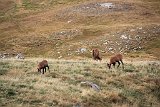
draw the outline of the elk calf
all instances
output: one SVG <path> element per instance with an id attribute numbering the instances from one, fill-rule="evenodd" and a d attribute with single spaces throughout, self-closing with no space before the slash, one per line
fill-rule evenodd
<path id="1" fill-rule="evenodd" d="M 93 49 L 92 54 L 94 60 L 102 60 L 102 59 L 99 55 L 99 50 L 97 49 Z"/>
<path id="2" fill-rule="evenodd" d="M 124 64 L 122 60 L 123 58 L 121 54 L 116 54 L 116 55 L 110 58 L 110 63 L 107 63 L 107 65 L 109 68 L 110 69 L 111 68 L 111 64 L 113 64 L 114 68 L 117 61 L 118 64 L 117 69 L 120 65 L 120 61 L 122 64 L 123 69 L 124 68 Z"/>
<path id="3" fill-rule="evenodd" d="M 43 71 L 42 73 L 44 74 L 44 70 L 46 73 L 46 67 L 47 67 L 49 72 L 50 72 L 48 64 L 48 61 L 46 60 L 41 61 L 43 62 L 39 62 L 38 66 L 37 70 L 38 68 L 38 72 L 41 72 L 41 68 Z"/>

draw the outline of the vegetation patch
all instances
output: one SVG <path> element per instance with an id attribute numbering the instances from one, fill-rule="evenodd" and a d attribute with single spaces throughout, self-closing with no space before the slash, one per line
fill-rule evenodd
<path id="1" fill-rule="evenodd" d="M 128 65 L 124 67 L 126 68 L 122 71 L 127 72 L 137 72 L 136 68 L 132 65 Z"/>
<path id="2" fill-rule="evenodd" d="M 65 61 L 58 60 L 58 61 L 53 60 L 49 59 L 50 72 L 46 72 L 45 74 L 35 73 L 36 61 L 35 59 L 25 60 L 22 61 L 18 60 L 12 61 L 8 59 L 4 61 L 0 61 L 2 68 L 1 66 L 0 70 L 6 69 L 8 70 L 6 75 L 0 75 L 0 93 L 1 91 L 0 97 L 5 100 L 0 101 L 3 102 L 2 105 L 7 105 L 8 100 L 12 100 L 15 105 L 19 105 L 21 104 L 33 106 L 39 106 L 45 104 L 49 106 L 51 105 L 60 106 L 69 106 L 78 104 L 82 106 L 99 106 L 103 107 L 115 105 L 134 105 L 135 103 L 140 106 L 152 105 L 157 106 L 159 103 L 159 74 L 157 70 L 159 69 L 159 63 L 148 62 L 150 64 L 145 64 L 141 63 L 141 65 L 129 64 L 127 63 L 125 64 L 126 68 L 133 70 L 132 72 L 127 72 L 122 69 L 114 68 L 112 73 L 109 69 L 106 69 L 105 63 L 96 63 L 93 61 L 77 61 L 79 62 L 63 60 Z M 88 81 L 96 85 L 92 86 L 88 84 L 82 84 Z M 95 92 L 94 88 L 99 85 L 100 90 Z M 12 68 L 13 69 L 8 69 L 8 66 Z"/>
<path id="3" fill-rule="evenodd" d="M 58 106 L 62 107 L 69 106 L 83 107 L 130 106 L 139 106 L 143 107 L 152 106 L 157 107 L 160 105 L 159 96 L 160 62 L 159 64 L 160 42 L 159 36 L 160 32 L 160 11 L 159 0 L 114 0 L 110 1 L 104 0 L 24 0 L 0 0 L 0 82 L 0 106 L 13 106 L 17 107 L 22 106 Z M 117 68 L 108 69 L 106 62 L 110 55 L 115 53 L 123 53 L 125 66 Z M 38 72 L 37 69 L 38 62 L 43 59 L 48 59 L 51 73 L 47 71 L 44 75 Z M 92 61 L 92 48 L 98 48 L 102 57 L 102 62 Z M 12 58 L 2 55 L 9 53 L 17 53 L 22 52 L 26 56 L 24 60 Z M 93 85 L 84 84 L 87 81 Z M 134 60 L 128 63 L 128 59 L 132 59 Z M 94 90 L 99 87 L 99 91 Z M 33 57 L 41 57 L 39 58 L 31 58 Z"/>
<path id="4" fill-rule="evenodd" d="M 1 67 L 0 71 L 0 75 L 4 75 L 5 74 L 9 71 L 11 66 L 10 66 L 8 62 L 0 62 L 0 69 Z"/>

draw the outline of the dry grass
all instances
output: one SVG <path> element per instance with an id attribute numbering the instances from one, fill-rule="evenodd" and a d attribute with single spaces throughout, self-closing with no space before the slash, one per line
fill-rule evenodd
<path id="1" fill-rule="evenodd" d="M 13 3 L 13 0 L 6 0 L 5 2 L 1 0 L 2 2 L 0 7 L 2 8 L 0 12 L 0 53 L 5 52 L 13 53 L 14 52 L 23 52 L 26 56 L 35 57 L 51 57 L 56 58 L 62 56 L 62 58 L 69 58 L 89 57 L 90 53 L 89 51 L 83 54 L 78 54 L 74 52 L 79 49 L 84 47 L 90 50 L 95 47 L 99 48 L 104 52 L 107 47 L 103 45 L 103 40 L 109 39 L 113 41 L 118 41 L 115 37 L 111 37 L 114 33 L 116 36 L 116 32 L 122 33 L 130 30 L 131 29 L 135 29 L 141 27 L 145 28 L 143 30 L 150 34 L 150 39 L 153 36 L 159 37 L 159 33 L 147 32 L 148 29 L 152 29 L 155 25 L 159 28 L 159 0 L 150 1 L 152 0 L 126 0 L 125 2 L 121 0 L 113 0 L 112 2 L 127 7 L 120 10 L 109 13 L 102 13 L 105 11 L 100 11 L 100 7 L 96 12 L 92 6 L 94 3 L 105 2 L 110 2 L 107 0 L 52 0 L 44 0 L 46 1 L 38 0 L 34 0 L 30 1 L 26 0 L 19 0 L 20 2 Z M 75 37 L 70 37 L 66 39 L 62 34 L 61 40 L 53 39 L 55 35 L 52 35 L 56 32 L 69 31 L 72 30 L 76 30 L 80 31 L 80 35 L 72 35 Z M 141 45 L 145 48 L 139 51 L 139 55 L 152 55 L 159 58 L 158 52 L 156 53 L 153 51 L 158 48 L 151 45 L 151 49 L 149 49 L 150 45 L 149 47 L 146 43 Z M 159 46 L 159 42 L 155 38 L 148 41 L 152 41 Z M 82 9 L 87 6 L 92 8 L 87 10 Z M 141 31 L 134 35 L 141 35 Z M 103 53 L 103 56 L 107 56 L 109 54 Z M 132 51 L 123 51 L 128 53 L 133 52 Z M 101 14 L 96 14 L 97 11 Z M 57 54 L 58 51 L 62 54 Z M 148 43 L 147 40 L 143 39 Z M 119 48 L 118 46 L 114 48 Z"/>
<path id="2" fill-rule="evenodd" d="M 123 71 L 122 68 L 114 69 L 109 70 L 106 66 L 105 61 L 101 62 L 96 62 L 89 60 L 60 60 L 48 59 L 50 67 L 51 73 L 48 72 L 43 75 L 37 72 L 36 66 L 38 61 L 40 61 L 44 58 L 36 59 L 15 60 L 13 59 L 4 60 L 0 60 L 0 74 L 1 72 L 0 81 L 0 106 L 18 106 L 16 107 L 25 106 L 49 106 L 68 107 L 81 105 L 79 106 L 84 107 L 98 107 L 115 106 L 119 107 L 140 106 L 153 106 L 158 107 L 160 103 L 160 89 L 159 85 L 160 81 L 160 70 L 159 66 L 160 62 L 151 61 L 131 62 L 125 63 L 125 68 Z M 90 81 L 100 86 L 101 90 L 98 92 L 94 91 L 90 86 L 80 84 L 84 81 Z M 139 62 L 140 64 L 136 63 Z"/>
<path id="3" fill-rule="evenodd" d="M 111 2 L 110 0 L 31 0 L 15 0 L 0 0 L 0 53 L 13 53 L 22 52 L 27 57 L 42 57 L 40 58 L 32 58 L 23 60 L 7 59 L 0 59 L 0 106 L 12 106 L 19 107 L 24 106 L 28 107 L 33 106 L 48 106 L 69 107 L 73 106 L 78 107 L 105 107 L 111 106 L 116 107 L 145 106 L 151 106 L 158 107 L 160 104 L 160 67 L 160 61 L 143 61 L 149 59 L 160 58 L 159 53 L 160 44 L 159 40 L 160 18 L 160 0 L 112 0 L 112 2 L 122 7 L 113 12 L 109 10 L 105 13 L 105 9 L 97 6 L 96 3 Z M 125 69 L 120 68 L 109 70 L 106 67 L 106 58 L 114 53 L 108 52 L 106 48 L 113 47 L 116 49 L 124 47 L 125 43 L 120 46 L 114 43 L 122 41 L 118 38 L 124 34 L 132 36 L 139 35 L 142 37 L 141 50 L 124 50 L 125 55 L 130 61 L 126 60 Z M 37 72 L 37 61 L 40 61 L 46 57 L 53 58 L 57 60 L 48 59 L 51 71 L 42 75 Z M 91 60 L 91 50 L 96 47 L 99 48 L 103 59 L 102 62 L 94 62 Z M 100 92 L 97 92 L 87 85 L 81 85 L 82 81 L 90 81 L 100 86 L 101 88 Z M 76 51 L 82 48 L 86 48 L 87 52 L 81 53 Z M 105 46 L 106 40 L 113 41 Z M 57 59 L 61 57 L 61 61 Z"/>

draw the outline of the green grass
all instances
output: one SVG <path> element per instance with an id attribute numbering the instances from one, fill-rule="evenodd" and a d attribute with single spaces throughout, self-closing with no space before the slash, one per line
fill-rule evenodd
<path id="1" fill-rule="evenodd" d="M 0 71 L 0 75 L 4 75 L 5 74 L 9 71 L 11 66 L 10 66 L 8 62 L 0 62 L 0 69 L 1 67 Z"/>
<path id="2" fill-rule="evenodd" d="M 157 106 L 160 104 L 159 81 L 160 72 L 159 63 L 155 62 L 147 62 L 147 64 L 141 62 L 141 66 L 134 63 L 130 64 L 126 62 L 124 71 L 121 67 L 110 70 L 107 68 L 106 63 L 103 63 L 91 61 L 83 61 L 59 60 L 55 60 L 49 59 L 50 73 L 48 71 L 43 75 L 37 72 L 36 66 L 38 61 L 42 59 L 27 59 L 25 60 L 1 60 L 0 62 L 1 64 L 0 71 L 7 70 L 4 74 L 0 76 L 0 102 L 1 106 L 6 106 L 13 105 L 17 106 L 21 105 L 26 106 L 43 106 L 41 105 L 50 106 L 72 106 L 78 104 L 82 106 L 99 106 L 103 107 L 110 106 L 119 106 L 123 105 L 134 106 L 134 105 L 141 106 Z M 100 86 L 100 92 L 95 92 L 90 86 L 80 83 L 84 81 L 90 81 Z"/>

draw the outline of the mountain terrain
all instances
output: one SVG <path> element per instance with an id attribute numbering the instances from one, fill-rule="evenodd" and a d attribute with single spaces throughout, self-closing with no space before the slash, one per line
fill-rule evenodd
<path id="1" fill-rule="evenodd" d="M 160 5 L 159 0 L 116 0 L 7 0 L 3 1 L 1 0 L 0 5 L 0 54 L 7 53 L 12 54 L 22 52 L 25 56 L 30 57 L 47 57 L 63 59 L 75 59 L 92 58 L 91 53 L 93 48 L 99 48 L 103 58 L 106 58 L 111 55 L 115 53 L 122 53 L 126 55 L 126 57 L 138 58 L 159 59 L 160 45 Z"/>

